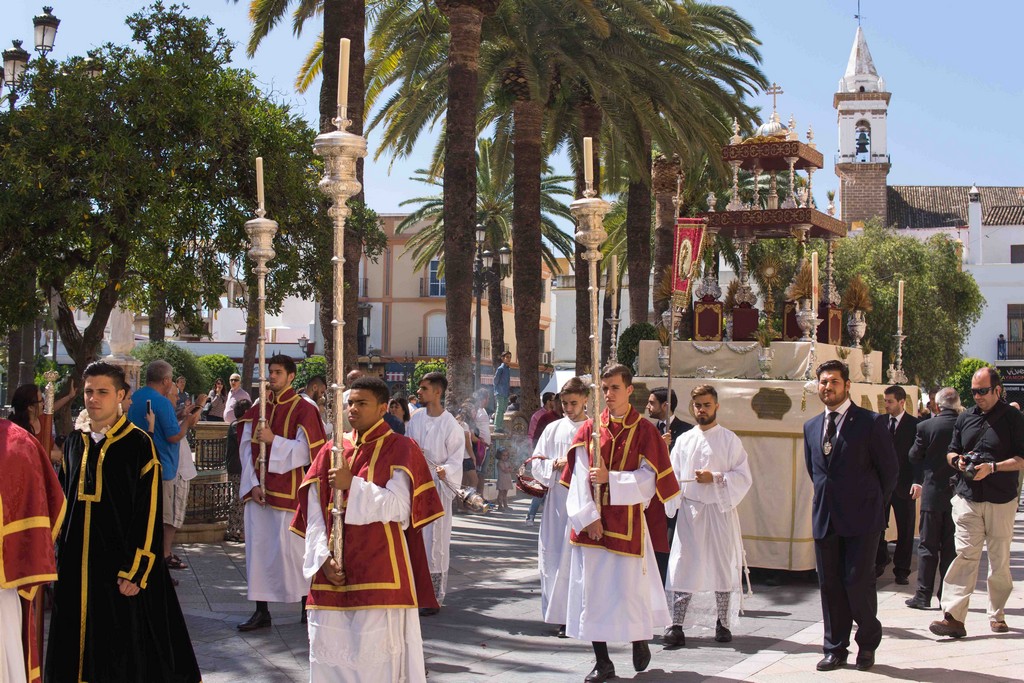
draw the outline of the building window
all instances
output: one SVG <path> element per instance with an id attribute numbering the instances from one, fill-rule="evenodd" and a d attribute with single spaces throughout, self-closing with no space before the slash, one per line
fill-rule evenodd
<path id="1" fill-rule="evenodd" d="M 1024 263 L 1024 244 L 1020 245 L 1011 245 L 1010 250 L 1010 264 L 1020 264 Z"/>
<path id="2" fill-rule="evenodd" d="M 1024 359 L 1024 304 L 1007 304 L 1007 326 L 1006 359 L 1019 360 Z"/>
<path id="3" fill-rule="evenodd" d="M 446 293 L 445 277 L 438 278 L 438 272 L 439 262 L 436 260 L 431 260 L 429 267 L 429 287 L 428 296 L 433 297 L 444 297 Z"/>

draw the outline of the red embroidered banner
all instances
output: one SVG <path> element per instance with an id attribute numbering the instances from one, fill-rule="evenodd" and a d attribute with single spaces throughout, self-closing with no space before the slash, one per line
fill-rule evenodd
<path id="1" fill-rule="evenodd" d="M 706 225 L 705 219 L 696 218 L 678 218 L 675 233 L 673 256 L 673 273 L 672 278 L 673 300 L 676 306 L 687 306 L 690 299 L 690 284 L 699 271 L 701 254 Z"/>

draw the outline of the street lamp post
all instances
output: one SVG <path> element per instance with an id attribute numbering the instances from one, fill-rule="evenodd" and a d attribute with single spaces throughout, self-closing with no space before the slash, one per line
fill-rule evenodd
<path id="1" fill-rule="evenodd" d="M 473 283 L 476 300 L 475 341 L 476 364 L 475 371 L 475 388 L 479 389 L 481 385 L 482 357 L 482 296 L 487 286 L 487 279 L 496 272 L 500 279 L 503 275 L 505 268 L 509 265 L 511 250 L 506 246 L 502 246 L 498 251 L 498 264 L 495 272 L 494 255 L 490 250 L 484 250 L 484 243 L 486 239 L 486 229 L 479 223 L 476 227 L 476 238 L 477 250 L 473 273 Z"/>
<path id="2" fill-rule="evenodd" d="M 305 358 L 309 358 L 309 338 L 304 334 L 298 338 L 297 343 L 302 351 Z"/>
<path id="3" fill-rule="evenodd" d="M 11 48 L 3 51 L 3 83 L 10 91 L 8 96 L 12 111 L 18 98 L 16 90 L 28 65 L 30 54 L 22 47 L 23 41 L 19 40 L 13 40 Z M 45 6 L 42 14 L 33 17 L 34 33 L 34 50 L 43 58 L 53 50 L 55 37 L 61 20 L 52 14 L 53 7 Z"/>

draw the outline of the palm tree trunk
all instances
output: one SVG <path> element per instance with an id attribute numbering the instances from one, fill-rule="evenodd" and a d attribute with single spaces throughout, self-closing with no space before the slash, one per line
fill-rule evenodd
<path id="1" fill-rule="evenodd" d="M 483 11 L 474 4 L 461 4 L 439 0 L 437 5 L 449 20 L 450 40 L 448 59 L 448 94 L 443 187 L 444 239 L 446 299 L 448 406 L 456 406 L 472 394 L 473 370 L 471 350 L 471 335 L 465 334 L 465 322 L 472 318 L 472 278 L 476 200 L 476 163 L 478 65 Z"/>
<path id="2" fill-rule="evenodd" d="M 540 304 L 543 284 L 541 272 L 542 240 L 541 236 L 540 181 L 543 160 L 542 145 L 542 104 L 534 100 L 519 99 L 513 104 L 514 130 L 514 175 L 513 242 L 513 289 L 516 294 L 514 312 L 520 380 L 520 407 L 524 415 L 531 415 L 540 407 L 539 362 Z"/>
<path id="3" fill-rule="evenodd" d="M 347 130 L 360 136 L 363 132 L 364 109 L 365 45 L 365 0 L 323 0 L 324 32 L 323 78 L 319 100 L 321 133 L 336 129 L 332 120 L 337 116 L 338 63 L 340 58 L 340 38 L 348 38 L 351 42 L 347 117 L 352 122 Z M 358 287 L 359 263 L 362 253 L 362 236 L 347 227 L 345 237 L 343 278 L 346 283 L 343 313 L 346 324 L 344 328 L 344 355 L 347 367 L 356 366 L 358 321 Z M 333 331 L 329 324 L 334 315 L 326 315 L 328 326 L 322 326 L 325 350 L 329 367 L 333 367 Z M 333 288 L 328 281 L 324 291 L 319 292 L 323 311 L 333 312 Z M 359 158 L 356 170 L 357 181 L 363 182 L 364 161 Z M 363 190 L 349 201 L 362 201 L 364 196 Z"/>
<path id="4" fill-rule="evenodd" d="M 576 274 L 575 279 L 576 307 L 576 375 L 589 374 L 592 370 L 592 356 L 589 338 L 591 331 L 591 318 L 589 304 L 589 264 L 581 258 L 583 252 L 577 242 L 574 261 Z M 600 195 L 600 135 L 602 112 L 592 101 L 584 101 L 580 106 L 581 129 L 582 137 L 592 137 L 594 141 L 594 188 Z M 585 189 L 582 138 L 575 147 L 577 155 L 575 191 L 578 198 L 582 197 Z"/>
<path id="5" fill-rule="evenodd" d="M 678 159 L 658 155 L 653 161 L 652 181 L 655 203 L 655 229 L 654 266 L 655 282 L 659 282 L 672 261 L 677 210 L 672 200 L 676 192 L 678 175 L 681 171 Z M 654 305 L 655 321 L 667 309 L 669 301 L 659 301 Z"/>
<path id="6" fill-rule="evenodd" d="M 505 346 L 505 335 L 501 287 L 501 279 L 493 274 L 489 278 L 487 290 L 487 300 L 490 335 L 490 348 L 483 351 L 489 354 L 492 369 L 497 368 L 500 363 L 500 356 Z"/>
<path id="7" fill-rule="evenodd" d="M 626 239 L 627 252 L 626 257 L 629 286 L 630 323 L 647 322 L 651 305 L 650 283 L 651 261 L 651 178 L 648 172 L 644 177 L 629 184 L 627 196 Z M 646 158 L 650 158 L 651 152 L 650 136 L 645 134 L 643 142 Z"/>

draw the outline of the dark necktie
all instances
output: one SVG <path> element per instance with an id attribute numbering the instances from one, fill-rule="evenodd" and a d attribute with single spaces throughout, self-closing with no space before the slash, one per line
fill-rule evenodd
<path id="1" fill-rule="evenodd" d="M 896 418 L 891 416 L 890 421 L 889 427 L 890 435 L 894 438 L 897 426 Z"/>
<path id="2" fill-rule="evenodd" d="M 666 429 L 666 422 L 664 421 L 660 421 L 657 423 L 657 427 L 660 433 L 665 433 Z"/>
<path id="3" fill-rule="evenodd" d="M 822 447 L 824 454 L 828 457 L 831 453 L 833 444 L 837 431 L 836 423 L 839 416 L 838 412 L 832 411 L 827 414 L 828 422 L 824 441 Z"/>

